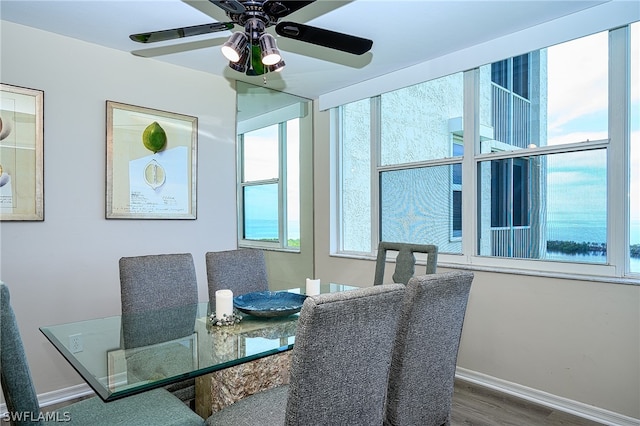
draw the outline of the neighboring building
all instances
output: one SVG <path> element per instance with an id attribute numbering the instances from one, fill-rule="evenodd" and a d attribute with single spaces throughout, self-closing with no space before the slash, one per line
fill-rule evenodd
<path id="1" fill-rule="evenodd" d="M 379 231 L 381 240 L 437 244 L 441 253 L 462 253 L 462 189 L 463 121 L 463 72 L 382 94 L 378 97 L 342 106 L 341 132 L 343 251 L 371 251 L 372 214 L 370 198 L 374 190 L 380 198 Z M 533 258 L 543 258 L 546 245 L 545 219 L 545 163 L 539 156 L 514 159 L 495 160 L 481 164 L 479 207 L 479 249 L 481 255 Z M 480 67 L 480 140 L 482 153 L 525 149 L 531 145 L 546 146 L 546 111 L 547 99 L 546 51 L 538 51 Z M 372 152 L 379 152 L 378 158 L 372 158 Z M 370 178 L 379 174 L 379 180 Z"/>
<path id="2" fill-rule="evenodd" d="M 480 228 L 480 255 L 526 258 L 544 258 L 546 250 L 546 162 L 544 157 L 531 156 L 495 160 L 481 163 L 481 178 L 483 186 L 491 189 L 481 191 L 483 197 L 479 201 L 483 219 Z M 491 126 L 494 138 L 481 142 L 481 153 L 517 150 L 547 145 L 546 129 L 547 97 L 546 49 L 503 60 L 481 68 L 483 89 L 490 71 L 491 109 Z"/>

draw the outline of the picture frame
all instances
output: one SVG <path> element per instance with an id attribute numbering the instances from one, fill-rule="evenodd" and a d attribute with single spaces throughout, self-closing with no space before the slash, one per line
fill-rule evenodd
<path id="1" fill-rule="evenodd" d="M 197 136 L 198 128 L 198 117 L 106 100 L 106 219 L 196 219 Z"/>
<path id="2" fill-rule="evenodd" d="M 43 167 L 44 115 L 44 91 L 27 88 L 0 83 L 0 221 L 44 221 L 44 178 Z"/>

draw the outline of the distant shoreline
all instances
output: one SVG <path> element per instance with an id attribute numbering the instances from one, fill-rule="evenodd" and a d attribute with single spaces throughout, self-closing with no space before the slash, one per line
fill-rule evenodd
<path id="1" fill-rule="evenodd" d="M 547 251 L 550 252 L 560 253 L 573 255 L 578 254 L 597 254 L 606 255 L 607 250 L 606 243 L 581 242 L 552 240 L 547 242 Z M 640 258 L 640 244 L 635 244 L 630 246 L 630 257 L 636 258 Z"/>

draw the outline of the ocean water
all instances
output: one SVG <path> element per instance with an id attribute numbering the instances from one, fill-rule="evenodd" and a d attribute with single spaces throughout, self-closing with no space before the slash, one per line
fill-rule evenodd
<path id="1" fill-rule="evenodd" d="M 262 219 L 260 220 L 250 220 L 245 223 L 245 238 L 254 240 L 267 239 L 278 239 L 278 220 Z M 300 226 L 298 221 L 290 221 L 288 225 L 288 239 L 300 239 Z"/>
<path id="2" fill-rule="evenodd" d="M 547 223 L 547 238 L 548 240 L 596 243 L 597 244 L 606 243 L 606 220 L 603 216 L 599 218 L 589 219 L 581 218 L 578 220 L 567 218 L 554 220 Z M 606 255 L 601 253 L 581 254 L 568 254 L 553 252 L 547 252 L 547 259 L 552 260 L 577 262 L 592 263 L 606 263 Z M 630 228 L 630 245 L 640 244 L 640 221 L 631 221 Z M 640 273 L 640 258 L 632 258 L 630 260 L 630 271 Z"/>
<path id="3" fill-rule="evenodd" d="M 605 221 L 601 218 L 590 220 L 581 220 L 561 219 L 548 222 L 547 227 L 548 240 L 600 243 L 606 242 L 606 230 Z M 274 239 L 278 237 L 277 220 L 253 220 L 246 224 L 246 237 L 250 239 Z M 583 255 L 577 255 L 549 252 L 546 259 L 552 260 L 591 263 L 606 263 L 606 256 L 598 253 Z M 640 221 L 631 223 L 631 244 L 640 244 Z M 289 225 L 289 239 L 300 239 L 299 222 L 292 221 Z M 631 271 L 640 273 L 640 258 L 630 258 Z"/>
<path id="4" fill-rule="evenodd" d="M 579 222 L 570 220 L 559 220 L 557 221 L 551 221 L 547 223 L 547 240 L 552 241 L 562 241 L 587 242 L 600 244 L 606 242 L 606 222 L 602 221 Z"/>

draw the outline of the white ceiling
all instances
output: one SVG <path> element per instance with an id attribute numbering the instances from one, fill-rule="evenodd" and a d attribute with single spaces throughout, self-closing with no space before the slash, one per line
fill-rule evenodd
<path id="1" fill-rule="evenodd" d="M 282 19 L 372 39 L 374 47 L 368 54 L 356 56 L 276 36 L 278 44 L 287 65 L 283 72 L 266 74 L 266 86 L 300 96 L 314 99 L 324 94 L 514 32 L 601 4 L 607 1 L 559 0 L 513 0 L 509 1 L 461 0 L 438 1 L 434 0 L 359 0 L 347 1 L 319 0 Z M 145 45 L 130 41 L 129 34 L 217 22 L 229 21 L 223 10 L 206 0 L 88 0 L 60 1 L 0 0 L 1 19 L 143 56 L 142 60 L 159 60 L 258 85 L 264 84 L 263 76 L 251 77 L 231 70 L 220 52 L 220 45 L 231 35 L 228 31 Z"/>

